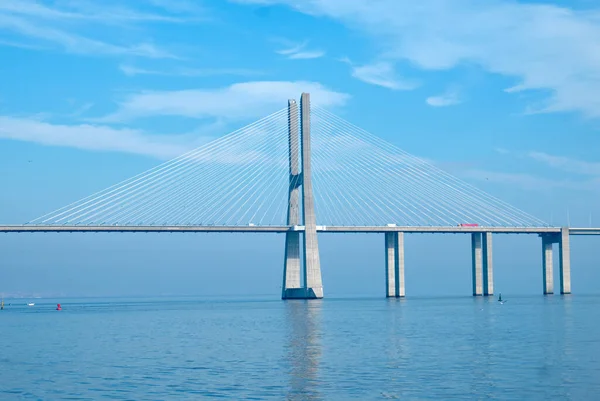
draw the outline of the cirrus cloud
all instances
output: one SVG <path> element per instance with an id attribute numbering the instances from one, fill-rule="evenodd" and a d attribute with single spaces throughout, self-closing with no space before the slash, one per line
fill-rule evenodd
<path id="1" fill-rule="evenodd" d="M 455 105 L 462 103 L 457 91 L 448 91 L 444 93 L 439 95 L 429 97 L 426 99 L 426 103 L 431 106 L 436 107 L 443 107 Z"/>
<path id="2" fill-rule="evenodd" d="M 53 117 L 43 113 L 28 117 L 0 116 L 0 139 L 25 141 L 51 146 L 71 147 L 80 149 L 125 152 L 145 155 L 165 159 L 179 155 L 229 131 L 241 121 L 261 118 L 285 107 L 289 98 L 298 98 L 302 91 L 311 93 L 311 103 L 329 107 L 341 106 L 349 99 L 349 95 L 329 90 L 320 84 L 312 82 L 276 82 L 247 82 L 216 89 L 201 89 L 182 91 L 143 92 L 132 95 L 123 102 L 117 112 L 111 115 L 95 119 L 88 118 L 89 124 L 55 124 L 45 120 Z M 111 124 L 154 115 L 164 115 L 213 120 L 200 122 L 193 131 L 182 134 L 157 134 L 134 128 L 118 128 Z M 85 104 L 69 117 L 73 118 L 90 109 L 93 104 Z"/>
<path id="3" fill-rule="evenodd" d="M 415 82 L 401 79 L 395 73 L 393 65 L 388 62 L 376 62 L 376 63 L 357 66 L 352 66 L 352 76 L 357 79 L 370 84 L 394 90 L 410 90 L 415 89 L 419 84 Z"/>
<path id="4" fill-rule="evenodd" d="M 114 39 L 114 33 L 128 30 L 134 26 L 139 29 L 141 25 L 155 23 L 184 23 L 187 19 L 157 11 L 151 7 L 129 8 L 117 1 L 106 1 L 101 5 L 96 5 L 92 2 L 80 1 L 58 2 L 26 0 L 1 0 L 0 5 L 0 35 L 7 34 L 13 38 L 4 45 L 33 49 L 49 50 L 56 49 L 72 54 L 98 56 L 132 56 L 157 59 L 162 58 L 180 58 L 169 51 L 147 39 L 133 42 Z"/>
<path id="5" fill-rule="evenodd" d="M 120 129 L 102 125 L 88 124 L 54 124 L 32 118 L 21 118 L 6 116 L 0 116 L 0 138 L 38 143 L 43 145 L 69 147 L 88 150 L 125 152 L 146 155 L 163 159 L 178 156 L 193 147 L 205 141 L 203 137 L 188 135 L 152 135 L 140 130 L 125 128 Z"/>
<path id="6" fill-rule="evenodd" d="M 303 91 L 311 94 L 311 102 L 317 105 L 328 107 L 342 106 L 348 101 L 349 95 L 329 89 L 319 83 L 302 81 L 254 81 L 234 84 L 226 87 L 213 89 L 196 89 L 172 91 L 144 91 L 127 96 L 120 104 L 116 112 L 101 118 L 96 121 L 111 122 L 121 122 L 149 116 L 178 116 L 198 119 L 215 118 L 230 120 L 237 120 L 251 118 L 258 118 L 285 107 L 289 98 L 298 98 Z"/>
<path id="7" fill-rule="evenodd" d="M 237 0 L 243 3 L 286 4 L 308 14 L 335 19 L 365 32 L 376 40 L 384 55 L 388 59 L 407 60 L 417 67 L 426 70 L 447 70 L 466 64 L 475 64 L 492 73 L 514 78 L 516 84 L 507 90 L 511 93 L 528 90 L 542 90 L 541 96 L 550 93 L 532 112 L 551 112 L 578 111 L 589 117 L 600 117 L 600 100 L 597 95 L 600 90 L 600 23 L 600 8 L 574 9 L 559 5 L 497 0 L 423 0 L 418 2 L 411 0 L 353 0 L 349 1 L 327 0 L 309 0 L 302 2 L 294 0 Z"/>

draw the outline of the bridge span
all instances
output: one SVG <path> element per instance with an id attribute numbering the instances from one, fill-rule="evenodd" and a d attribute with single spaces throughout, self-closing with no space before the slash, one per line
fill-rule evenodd
<path id="1" fill-rule="evenodd" d="M 0 233 L 25 233 L 92 232 L 97 233 L 118 232 L 122 233 L 129 232 L 143 232 L 148 233 L 173 232 L 220 233 L 275 233 L 304 232 L 305 226 L 251 226 L 207 226 L 185 225 L 166 225 L 162 226 L 152 225 L 145 226 L 89 225 L 0 225 Z M 319 233 L 386 233 L 395 232 L 406 233 L 455 234 L 485 233 L 504 234 L 559 234 L 563 228 L 559 227 L 448 227 L 444 226 L 436 227 L 386 226 L 321 226 L 317 225 L 315 230 Z M 600 228 L 584 228 L 566 227 L 570 235 L 600 235 Z"/>
<path id="2" fill-rule="evenodd" d="M 317 234 L 370 233 L 383 235 L 385 247 L 385 292 L 387 297 L 405 297 L 404 234 L 466 234 L 471 236 L 473 296 L 488 296 L 494 294 L 492 236 L 502 234 L 531 234 L 541 236 L 542 250 L 543 294 L 554 294 L 552 245 L 559 245 L 560 294 L 571 294 L 569 239 L 571 235 L 600 235 L 600 228 L 554 227 L 537 218 L 494 197 L 334 115 L 318 106 L 311 109 L 309 94 L 303 93 L 299 104 L 289 99 L 287 107 L 236 131 L 106 189 L 21 225 L 0 225 L 0 233 L 272 233 L 285 235 L 282 298 L 311 299 L 324 297 Z"/>
<path id="3" fill-rule="evenodd" d="M 574 235 L 600 235 L 600 228 L 540 227 L 417 227 L 388 225 L 384 226 L 316 226 L 316 233 L 344 233 L 385 234 L 385 272 L 387 297 L 405 297 L 404 258 L 404 234 L 471 234 L 472 274 L 473 296 L 489 296 L 494 294 L 493 279 L 492 234 L 532 234 L 542 237 L 542 264 L 543 294 L 554 294 L 553 273 L 553 244 L 558 244 L 559 250 L 560 294 L 571 294 L 570 267 L 570 255 L 569 236 Z M 277 234 L 304 233 L 305 226 L 143 226 L 124 226 L 114 225 L 110 226 L 94 225 L 83 226 L 29 225 L 0 225 L 0 233 L 273 233 Z"/>

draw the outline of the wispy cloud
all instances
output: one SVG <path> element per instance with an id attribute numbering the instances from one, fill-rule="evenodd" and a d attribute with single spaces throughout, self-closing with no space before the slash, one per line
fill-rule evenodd
<path id="1" fill-rule="evenodd" d="M 277 54 L 283 55 L 290 59 L 313 59 L 323 57 L 326 51 L 314 49 L 307 49 L 308 42 L 304 42 L 299 44 L 294 44 L 288 41 L 284 41 L 288 46 L 287 48 L 276 51 Z"/>
<path id="2" fill-rule="evenodd" d="M 347 58 L 340 60 L 350 65 L 352 69 L 351 74 L 354 78 L 358 79 L 366 83 L 394 90 L 412 90 L 419 86 L 417 82 L 416 82 L 399 78 L 395 71 L 394 66 L 388 62 L 376 62 L 371 64 L 356 66 Z"/>
<path id="3" fill-rule="evenodd" d="M 48 21 L 60 20 L 64 22 L 86 21 L 106 25 L 133 22 L 182 22 L 193 21 L 192 17 L 198 17 L 206 11 L 200 7 L 188 2 L 173 0 L 166 1 L 160 0 L 151 0 L 138 2 L 138 5 L 147 10 L 129 8 L 136 3 L 130 2 L 128 7 L 121 1 L 106 0 L 101 3 L 87 0 L 79 0 L 48 2 L 32 0 L 1 0 L 0 5 L 0 12 L 25 17 L 37 18 Z M 186 13 L 186 18 L 175 14 Z"/>
<path id="4" fill-rule="evenodd" d="M 10 33 L 15 39 L 3 45 L 21 44 L 23 48 L 48 50 L 59 49 L 69 53 L 99 56 L 133 56 L 153 58 L 174 58 L 173 53 L 149 41 L 135 43 L 129 42 L 115 42 L 104 38 L 114 34 L 115 30 L 131 28 L 132 24 L 164 22 L 173 23 L 183 21 L 179 18 L 166 14 L 153 13 L 127 8 L 118 3 L 108 2 L 99 5 L 95 3 L 81 0 L 77 1 L 46 3 L 27 0 L 2 0 L 0 4 L 0 32 Z"/>
<path id="5" fill-rule="evenodd" d="M 600 162 L 592 162 L 580 160 L 568 157 L 552 155 L 542 152 L 535 151 L 527 153 L 527 156 L 532 159 L 545 164 L 551 167 L 559 169 L 566 172 L 578 174 L 595 176 L 600 178 Z"/>
<path id="6" fill-rule="evenodd" d="M 38 45 L 34 45 L 20 41 L 15 41 L 0 39 L 0 46 L 12 47 L 17 48 L 32 50 L 45 50 L 46 48 L 42 46 Z"/>
<path id="7" fill-rule="evenodd" d="M 99 22 L 103 24 L 113 24 L 123 22 L 158 21 L 169 22 L 176 22 L 181 20 L 168 15 L 163 15 L 156 13 L 150 13 L 123 7 L 117 3 L 105 2 L 101 5 L 93 2 L 83 0 L 66 2 L 58 2 L 51 5 L 53 6 L 45 6 L 43 2 L 28 0 L 3 0 L 0 4 L 0 12 L 4 12 L 25 17 L 33 17 L 49 21 L 55 20 L 72 21 L 78 21 L 76 20 Z"/>
<path id="8" fill-rule="evenodd" d="M 298 81 L 253 81 L 235 84 L 217 89 L 197 89 L 174 91 L 160 91 L 136 93 L 127 97 L 120 105 L 119 110 L 98 120 L 104 122 L 120 122 L 143 117 L 164 115 L 177 116 L 200 119 L 207 118 L 221 118 L 229 120 L 234 120 L 248 118 L 258 118 L 280 109 L 286 103 L 288 98 L 297 98 L 301 92 L 311 92 L 311 102 L 317 105 L 334 107 L 343 105 L 349 99 L 349 95 L 331 90 L 318 83 Z"/>
<path id="9" fill-rule="evenodd" d="M 189 0 L 149 0 L 150 4 L 156 7 L 161 8 L 170 12 L 174 14 L 183 14 L 189 17 L 190 15 L 195 16 L 201 17 L 205 17 L 208 13 L 206 9 L 200 5 L 199 5 L 197 1 Z"/>
<path id="10" fill-rule="evenodd" d="M 462 102 L 459 96 L 458 91 L 454 90 L 449 90 L 444 93 L 436 96 L 427 97 L 426 102 L 427 104 L 434 107 L 443 107 L 455 105 L 459 104 Z"/>
<path id="11" fill-rule="evenodd" d="M 51 43 L 61 46 L 66 52 L 78 54 L 99 55 L 127 55 L 154 58 L 175 58 L 174 55 L 151 44 L 147 43 L 125 46 L 116 45 L 105 42 L 94 40 L 75 34 L 70 33 L 57 29 L 46 27 L 31 23 L 23 19 L 4 16 L 0 14 L 0 29 L 4 28 L 30 38 L 34 38 L 42 42 Z"/>
<path id="12" fill-rule="evenodd" d="M 509 173 L 476 169 L 459 172 L 462 177 L 473 179 L 480 181 L 490 181 L 496 183 L 507 184 L 513 186 L 517 186 L 523 189 L 533 190 L 548 189 L 553 189 L 557 187 L 562 187 L 568 182 L 561 182 L 531 175 L 526 173 Z"/>
<path id="13" fill-rule="evenodd" d="M 349 95 L 330 90 L 318 83 L 310 82 L 276 82 L 249 82 L 236 84 L 218 89 L 200 89 L 184 91 L 144 92 L 132 95 L 123 102 L 116 113 L 99 119 L 86 119 L 92 123 L 82 124 L 58 124 L 50 122 L 53 116 L 41 114 L 33 116 L 0 116 L 0 139 L 7 139 L 32 142 L 50 146 L 74 147 L 79 149 L 126 152 L 147 155 L 164 159 L 179 155 L 206 142 L 230 130 L 232 124 L 244 119 L 257 119 L 282 108 L 289 98 L 297 98 L 302 91 L 310 91 L 312 104 L 334 107 L 342 105 L 349 99 Z M 118 123 L 137 118 L 157 115 L 168 115 L 203 119 L 194 130 L 185 134 L 161 135 L 138 129 L 124 128 L 117 128 L 109 123 Z M 93 103 L 83 103 L 70 114 L 62 117 L 79 118 L 93 107 Z M 75 106 L 75 100 L 69 101 Z"/>
<path id="14" fill-rule="evenodd" d="M 187 77 L 204 77 L 221 75 L 244 76 L 252 76 L 265 74 L 261 71 L 238 68 L 213 68 L 215 69 L 207 68 L 176 68 L 172 70 L 154 70 L 141 68 L 127 64 L 122 64 L 118 67 L 124 74 L 129 76 L 144 75 L 180 76 Z"/>
<path id="15" fill-rule="evenodd" d="M 582 175 L 586 175 L 595 176 L 600 178 L 600 162 L 583 160 L 573 157 L 554 155 L 539 151 L 529 151 L 525 152 L 521 151 L 513 151 L 502 148 L 496 148 L 495 151 L 500 154 L 519 159 L 524 160 L 526 159 L 541 163 L 547 166 L 564 172 Z"/>
<path id="16" fill-rule="evenodd" d="M 81 105 L 75 108 L 69 115 L 69 117 L 73 118 L 77 118 L 81 116 L 91 109 L 94 105 L 94 103 L 89 102 Z"/>
<path id="17" fill-rule="evenodd" d="M 542 190 L 553 190 L 559 188 L 584 191 L 596 191 L 600 190 L 600 178 L 578 181 L 566 179 L 553 179 L 534 175 L 526 173 L 509 173 L 484 170 L 477 170 L 466 170 L 459 173 L 460 176 L 481 181 L 486 181 L 501 184 L 505 184 L 514 187 L 518 187 L 522 189 L 539 191 Z"/>
<path id="18" fill-rule="evenodd" d="M 325 52 L 320 50 L 308 50 L 304 51 L 299 51 L 299 52 L 288 55 L 289 60 L 290 59 L 314 59 L 322 57 L 325 55 Z"/>
<path id="19" fill-rule="evenodd" d="M 303 2 L 292 0 L 270 0 L 269 3 L 283 3 L 309 14 L 339 20 L 353 29 L 357 28 L 375 38 L 386 57 L 406 61 L 423 70 L 447 70 L 466 64 L 475 64 L 492 73 L 514 78 L 516 84 L 510 92 L 541 90 L 538 95 L 546 100 L 535 108 L 539 112 L 578 111 L 589 117 L 600 117 L 600 56 L 600 44 L 600 10 L 596 8 L 576 9 L 535 2 L 462 0 L 382 0 L 375 2 L 368 0 L 341 1 L 337 0 L 314 0 Z M 264 0 L 244 0 L 245 3 L 264 3 Z"/>
<path id="20" fill-rule="evenodd" d="M 119 129 L 101 125 L 82 124 L 76 125 L 53 124 L 33 118 L 17 118 L 5 116 L 0 116 L 0 138 L 32 142 L 44 145 L 70 147 L 89 150 L 115 151 L 141 154 L 164 159 L 173 157 L 181 154 L 207 140 L 199 136 L 185 135 L 154 135 L 135 129 Z"/>
<path id="21" fill-rule="evenodd" d="M 511 173 L 474 169 L 464 169 L 460 174 L 468 178 L 516 186 L 529 190 L 550 190 L 558 188 L 586 191 L 600 191 L 600 162 L 585 161 L 571 157 L 551 155 L 543 152 L 535 151 L 523 152 L 513 151 L 503 148 L 498 148 L 494 150 L 499 154 L 512 159 L 511 164 L 516 159 L 524 169 L 527 161 L 541 163 L 546 166 L 569 174 L 557 176 L 556 172 L 546 176 L 535 175 L 523 172 Z"/>
<path id="22" fill-rule="evenodd" d="M 131 65 L 121 64 L 119 68 L 121 72 L 128 76 L 145 75 L 173 75 L 168 72 L 157 70 L 152 70 L 140 68 Z"/>

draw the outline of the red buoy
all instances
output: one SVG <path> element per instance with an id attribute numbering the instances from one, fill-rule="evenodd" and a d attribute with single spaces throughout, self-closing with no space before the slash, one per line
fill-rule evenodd
<path id="1" fill-rule="evenodd" d="M 56 310 L 60 310 L 58 311 L 62 310 L 60 302 L 58 305 L 57 303 L 57 306 Z"/>

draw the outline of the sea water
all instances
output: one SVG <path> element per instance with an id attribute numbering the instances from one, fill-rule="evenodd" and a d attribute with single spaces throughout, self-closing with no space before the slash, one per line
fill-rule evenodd
<path id="1" fill-rule="evenodd" d="M 453 399 L 546 400 L 553 399 L 600 400 L 600 297 L 582 295 L 514 297 L 505 296 L 505 304 L 491 298 L 330 299 L 307 301 L 283 301 L 275 299 L 197 299 L 191 298 L 38 300 L 33 308 L 26 305 L 29 300 L 5 300 L 5 310 L 0 311 L 0 400 L 197 400 L 217 398 L 232 400 L 444 400 Z M 63 311 L 56 311 L 56 302 L 61 302 Z"/>

